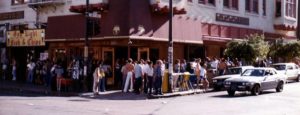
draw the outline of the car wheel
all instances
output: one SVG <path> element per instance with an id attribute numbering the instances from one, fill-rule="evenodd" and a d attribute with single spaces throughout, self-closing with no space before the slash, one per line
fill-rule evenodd
<path id="1" fill-rule="evenodd" d="M 235 95 L 235 91 L 233 90 L 227 90 L 229 96 L 234 96 Z"/>
<path id="2" fill-rule="evenodd" d="M 261 91 L 260 90 L 260 86 L 259 85 L 255 85 L 252 89 L 251 94 L 256 96 L 259 95 Z"/>
<path id="3" fill-rule="evenodd" d="M 297 82 L 300 82 L 300 74 L 297 79 Z"/>
<path id="4" fill-rule="evenodd" d="M 283 90 L 283 82 L 279 82 L 276 88 L 276 92 L 282 92 Z"/>

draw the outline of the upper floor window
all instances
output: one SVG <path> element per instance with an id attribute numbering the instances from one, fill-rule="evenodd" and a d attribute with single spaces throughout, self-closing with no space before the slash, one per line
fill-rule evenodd
<path id="1" fill-rule="evenodd" d="M 29 2 L 29 0 L 11 0 L 11 4 L 14 5 L 18 5 L 25 4 Z"/>
<path id="2" fill-rule="evenodd" d="M 296 18 L 296 0 L 286 0 L 286 16 Z"/>
<path id="3" fill-rule="evenodd" d="M 198 0 L 198 3 L 201 4 L 208 4 L 215 5 L 215 0 Z"/>
<path id="4" fill-rule="evenodd" d="M 281 17 L 281 1 L 280 0 L 276 0 L 276 11 L 275 16 L 277 17 Z"/>
<path id="5" fill-rule="evenodd" d="M 263 0 L 263 15 L 266 16 L 266 0 Z"/>
<path id="6" fill-rule="evenodd" d="M 245 0 L 245 10 L 248 12 L 258 13 L 257 14 L 260 12 L 258 11 L 259 7 L 258 9 L 259 4 L 258 0 Z"/>
<path id="7" fill-rule="evenodd" d="M 188 0 L 188 2 L 192 2 L 194 0 Z"/>
<path id="8" fill-rule="evenodd" d="M 224 7 L 231 9 L 239 10 L 238 9 L 239 0 L 223 0 L 223 3 Z"/>

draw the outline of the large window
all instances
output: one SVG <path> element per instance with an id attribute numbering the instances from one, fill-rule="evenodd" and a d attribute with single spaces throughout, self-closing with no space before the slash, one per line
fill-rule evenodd
<path id="1" fill-rule="evenodd" d="M 198 0 L 198 3 L 201 4 L 206 4 L 215 5 L 215 0 Z"/>
<path id="2" fill-rule="evenodd" d="M 259 9 L 258 11 L 259 7 L 258 8 L 259 4 L 259 1 L 257 0 L 246 0 L 245 3 L 245 9 L 247 12 L 256 13 L 258 14 L 259 13 Z"/>
<path id="3" fill-rule="evenodd" d="M 296 18 L 296 0 L 286 0 L 286 16 Z"/>
<path id="4" fill-rule="evenodd" d="M 233 9 L 238 10 L 238 8 L 239 0 L 223 0 L 223 4 L 225 8 Z"/>
<path id="5" fill-rule="evenodd" d="M 28 3 L 30 0 L 11 0 L 11 4 L 14 5 L 19 5 Z"/>

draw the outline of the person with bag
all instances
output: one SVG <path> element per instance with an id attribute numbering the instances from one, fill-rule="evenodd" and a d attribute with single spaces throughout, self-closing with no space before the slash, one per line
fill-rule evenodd
<path id="1" fill-rule="evenodd" d="M 100 82 L 104 82 L 103 81 L 104 76 L 105 78 L 105 74 L 103 69 L 101 69 L 102 64 L 100 62 L 99 67 L 96 68 L 93 74 L 94 79 L 93 86 L 93 91 L 94 95 L 98 95 L 99 93 L 99 83 L 100 83 L 100 90 L 103 86 L 101 88 L 101 84 L 102 85 L 104 84 Z"/>

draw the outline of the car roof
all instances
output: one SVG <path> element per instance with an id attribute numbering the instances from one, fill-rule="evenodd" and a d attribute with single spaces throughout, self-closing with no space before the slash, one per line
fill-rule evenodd
<path id="1" fill-rule="evenodd" d="M 275 68 L 269 67 L 256 67 L 254 68 L 248 68 L 251 69 L 261 69 L 268 70 L 266 69 L 277 70 Z"/>
<path id="2" fill-rule="evenodd" d="M 294 63 L 273 63 L 275 64 L 271 64 L 274 65 L 297 65 Z"/>
<path id="3" fill-rule="evenodd" d="M 237 68 L 241 68 L 245 69 L 250 68 L 254 68 L 254 66 L 239 66 L 237 67 L 230 67 L 229 69 Z"/>

